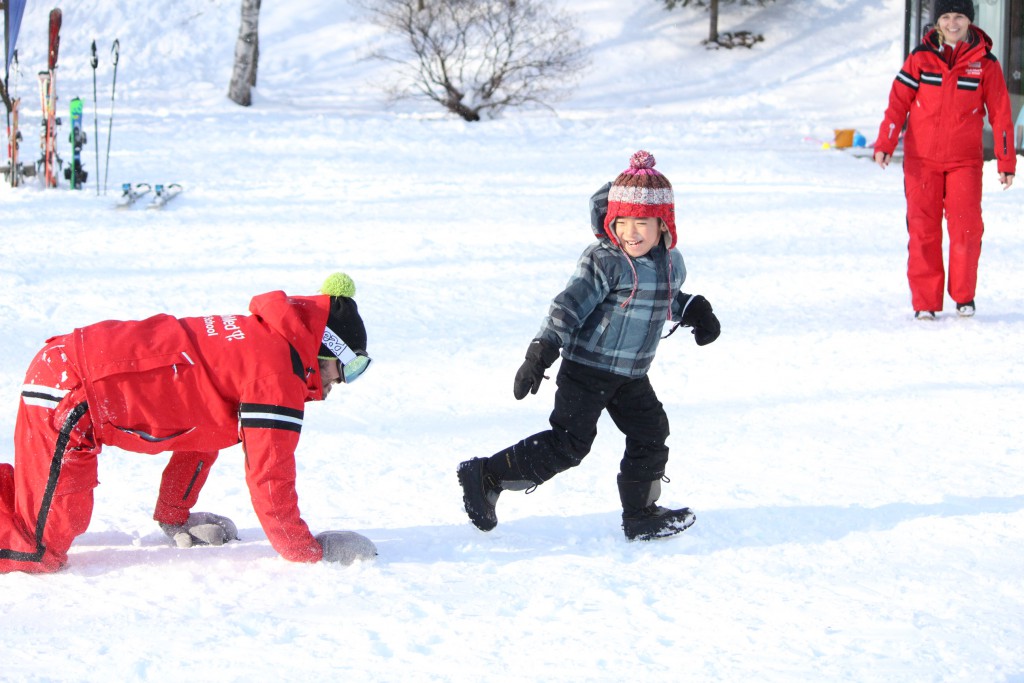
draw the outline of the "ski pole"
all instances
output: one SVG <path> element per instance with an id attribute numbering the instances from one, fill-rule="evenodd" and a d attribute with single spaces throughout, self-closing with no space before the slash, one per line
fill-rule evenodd
<path id="1" fill-rule="evenodd" d="M 98 60 L 96 43 L 93 39 L 91 46 L 91 64 L 93 71 L 94 95 L 94 142 L 96 153 L 96 175 L 99 171 L 99 150 L 98 127 L 97 81 L 97 74 Z M 101 194 L 98 181 L 96 184 L 97 195 Z"/>
<path id="2" fill-rule="evenodd" d="M 119 42 L 116 38 L 112 45 L 111 51 L 113 56 L 113 64 L 114 68 L 113 75 L 111 101 L 108 131 L 108 141 L 105 166 L 103 191 L 105 195 L 109 168 L 109 157 L 112 129 L 114 102 L 116 87 L 116 83 L 117 67 L 119 59 Z"/>

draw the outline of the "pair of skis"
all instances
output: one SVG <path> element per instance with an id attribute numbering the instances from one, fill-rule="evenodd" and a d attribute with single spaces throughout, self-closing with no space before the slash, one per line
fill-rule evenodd
<path id="1" fill-rule="evenodd" d="M 43 173 L 43 187 L 57 187 L 59 168 L 63 167 L 63 161 L 57 153 L 57 128 L 62 122 L 57 116 L 56 70 L 58 57 L 62 19 L 62 11 L 56 7 L 49 14 L 49 32 L 48 69 L 39 74 L 43 131 L 41 139 L 41 156 L 37 166 Z M 70 102 L 71 129 L 68 139 L 72 146 L 72 161 L 69 167 L 64 169 L 64 176 L 73 189 L 80 189 L 88 176 L 82 164 L 82 153 L 87 137 L 82 125 L 83 101 L 77 97 Z M 109 170 L 110 138 L 112 131 L 114 96 L 119 55 L 119 41 L 115 40 L 112 47 L 114 70 L 114 83 L 111 96 L 110 127 L 108 131 L 107 170 Z M 94 107 L 96 103 L 96 70 L 98 63 L 95 40 L 92 45 L 92 60 L 94 87 Z M 17 144 L 10 152 L 12 169 L 16 169 Z M 97 169 L 99 164 L 98 133 L 98 119 L 96 123 Z M 12 173 L 12 183 L 16 183 L 16 174 Z M 106 188 L 107 177 L 104 173 L 104 192 Z"/>
<path id="2" fill-rule="evenodd" d="M 3 172 L 5 179 L 13 188 L 20 185 L 25 174 L 19 155 L 19 150 L 22 137 L 19 127 L 19 121 L 20 97 L 12 101 L 12 105 L 8 130 L 8 164 L 3 167 Z"/>
<path id="3" fill-rule="evenodd" d="M 56 8 L 50 11 L 49 24 L 48 70 L 39 73 L 41 108 L 43 116 L 43 130 L 40 147 L 41 157 L 37 165 L 43 172 L 44 188 L 57 187 L 57 169 L 63 164 L 56 151 L 56 127 L 62 123 L 57 116 L 56 72 L 59 47 L 59 33 L 62 21 L 62 11 Z"/>
<path id="4" fill-rule="evenodd" d="M 122 194 L 115 205 L 116 209 L 127 209 L 135 206 L 139 199 L 152 191 L 154 195 L 146 209 L 160 209 L 177 196 L 183 191 L 183 187 L 177 183 L 151 185 L 147 183 L 123 183 L 122 188 Z"/>

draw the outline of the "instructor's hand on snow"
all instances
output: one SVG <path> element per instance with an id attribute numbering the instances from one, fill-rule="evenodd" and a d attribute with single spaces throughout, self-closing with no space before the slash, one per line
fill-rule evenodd
<path id="1" fill-rule="evenodd" d="M 714 314 L 711 304 L 701 295 L 695 295 L 690 298 L 685 306 L 681 320 L 682 325 L 691 327 L 697 344 L 703 346 L 714 342 L 719 336 L 721 331 L 720 322 Z"/>
<path id="2" fill-rule="evenodd" d="M 1001 183 L 1004 190 L 1009 189 L 1013 182 L 1014 178 L 1014 174 L 1001 172 L 999 174 Z"/>
<path id="3" fill-rule="evenodd" d="M 881 151 L 876 151 L 874 154 L 874 160 L 882 169 L 886 168 L 889 164 L 893 155 L 887 154 Z"/>
<path id="4" fill-rule="evenodd" d="M 219 546 L 228 541 L 238 539 L 236 526 L 229 518 L 206 512 L 195 512 L 190 514 L 185 523 L 180 525 L 175 525 L 160 523 L 161 530 L 180 548 L 188 548 L 194 545 L 210 545 Z"/>
<path id="5" fill-rule="evenodd" d="M 350 531 L 324 531 L 314 537 L 321 546 L 323 551 L 323 561 L 340 563 L 347 566 L 358 560 L 366 560 L 373 559 L 377 554 L 376 548 L 372 541 L 357 533 Z"/>
<path id="6" fill-rule="evenodd" d="M 535 339 L 531 343 L 526 354 L 525 360 L 516 374 L 514 384 L 514 395 L 517 400 L 523 399 L 528 393 L 536 394 L 542 381 L 546 378 L 544 371 L 548 369 L 559 356 L 559 350 L 540 340 Z"/>

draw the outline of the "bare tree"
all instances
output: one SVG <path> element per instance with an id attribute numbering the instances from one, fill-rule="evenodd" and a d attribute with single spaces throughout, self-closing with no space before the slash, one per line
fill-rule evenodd
<path id="1" fill-rule="evenodd" d="M 394 99 L 418 97 L 430 99 L 467 121 L 477 121 L 485 116 L 493 118 L 507 108 L 532 104 L 546 107 L 566 94 L 569 85 L 587 64 L 586 52 L 574 23 L 568 15 L 551 9 L 549 0 L 363 0 L 360 4 L 367 10 L 374 22 L 403 38 L 403 47 L 390 51 L 377 52 L 373 56 L 399 65 L 397 79 L 388 91 Z"/>
<path id="2" fill-rule="evenodd" d="M 250 106 L 252 101 L 251 90 L 256 84 L 259 53 L 258 20 L 262 0 L 242 0 L 240 30 L 236 44 L 234 65 L 232 77 L 229 86 L 228 97 L 233 101 L 242 106 Z"/>
<path id="3" fill-rule="evenodd" d="M 747 31 L 720 34 L 718 30 L 719 8 L 720 0 L 662 0 L 669 11 L 677 7 L 684 7 L 694 5 L 700 7 L 707 7 L 709 12 L 709 34 L 707 39 L 701 43 L 709 47 L 724 47 L 731 48 L 737 46 L 751 47 L 754 43 L 763 41 L 763 35 L 755 35 Z M 764 5 L 771 0 L 740 0 L 741 4 L 748 5 L 753 4 Z M 735 0 L 724 0 L 729 3 Z"/>

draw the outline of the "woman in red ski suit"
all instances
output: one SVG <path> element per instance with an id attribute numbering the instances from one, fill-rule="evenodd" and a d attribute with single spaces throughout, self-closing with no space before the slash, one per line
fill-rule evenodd
<path id="1" fill-rule="evenodd" d="M 144 320 L 100 322 L 48 340 L 29 367 L 21 395 L 15 432 L 15 464 L 0 464 L 0 572 L 50 573 L 64 566 L 72 540 L 87 529 L 93 509 L 93 490 L 97 485 L 97 456 L 105 445 L 139 453 L 173 452 L 161 480 L 154 518 L 180 547 L 203 542 L 218 544 L 237 537 L 233 522 L 217 515 L 191 512 L 220 450 L 242 442 L 246 480 L 256 514 L 272 546 L 287 560 L 306 562 L 339 559 L 339 531 L 313 536 L 300 516 L 295 485 L 295 454 L 307 401 L 323 400 L 333 384 L 345 379 L 341 363 L 357 352 L 362 361 L 345 367 L 361 371 L 368 363 L 365 329 L 353 299 L 343 296 L 290 297 L 276 290 L 252 298 L 249 315 L 216 315 L 188 318 L 159 315 Z"/>
<path id="2" fill-rule="evenodd" d="M 943 267 L 942 220 L 945 211 L 949 241 L 948 292 L 961 316 L 972 316 L 983 230 L 981 211 L 983 153 L 982 130 L 986 110 L 993 130 L 998 171 L 1005 190 L 1012 184 L 1016 161 L 1010 102 L 1001 66 L 991 52 L 992 40 L 972 23 L 974 10 L 971 0 L 940 0 L 937 4 L 938 27 L 925 36 L 921 45 L 909 55 L 894 82 L 874 150 L 874 160 L 883 168 L 889 164 L 905 122 L 904 168 L 909 250 L 907 274 L 916 318 L 930 320 L 943 309 L 945 274 Z"/>

